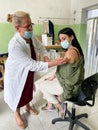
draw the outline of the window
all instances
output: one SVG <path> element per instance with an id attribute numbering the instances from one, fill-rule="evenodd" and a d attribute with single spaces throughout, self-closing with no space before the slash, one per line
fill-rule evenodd
<path id="1" fill-rule="evenodd" d="M 93 9 L 95 10 L 89 10 L 87 16 L 87 18 L 91 18 L 98 17 L 98 9 Z"/>

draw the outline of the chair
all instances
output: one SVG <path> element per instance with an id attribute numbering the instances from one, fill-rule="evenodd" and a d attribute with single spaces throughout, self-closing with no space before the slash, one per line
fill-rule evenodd
<path id="1" fill-rule="evenodd" d="M 5 69 L 4 62 L 7 58 L 8 57 L 8 53 L 0 53 L 0 88 L 3 89 L 4 87 L 4 71 Z"/>
<path id="2" fill-rule="evenodd" d="M 64 118 L 56 118 L 52 120 L 52 124 L 55 124 L 57 122 L 66 121 L 70 122 L 69 129 L 69 130 L 73 130 L 75 124 L 79 125 L 81 127 L 86 130 L 90 130 L 91 129 L 86 126 L 86 125 L 79 121 L 79 119 L 83 117 L 88 118 L 88 114 L 86 113 L 81 114 L 77 115 L 76 116 L 76 111 L 75 104 L 80 106 L 84 106 L 87 105 L 91 107 L 94 106 L 95 102 L 95 96 L 98 86 L 98 73 L 95 74 L 89 77 L 84 80 L 81 86 L 81 91 L 77 97 L 76 98 L 72 98 L 66 101 L 69 101 L 73 103 L 71 112 L 67 109 L 65 113 Z"/>
<path id="3" fill-rule="evenodd" d="M 3 89 L 4 87 L 4 81 L 3 83 L 4 75 L 4 63 L 0 61 L 0 89 Z"/>

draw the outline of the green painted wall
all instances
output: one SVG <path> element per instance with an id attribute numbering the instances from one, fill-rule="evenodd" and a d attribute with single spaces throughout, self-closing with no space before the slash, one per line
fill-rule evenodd
<path id="1" fill-rule="evenodd" d="M 0 53 L 3 52 L 7 52 L 8 44 L 9 40 L 10 40 L 14 33 L 14 28 L 13 30 L 12 24 L 6 23 L 0 23 Z"/>
<path id="2" fill-rule="evenodd" d="M 76 24 L 72 25 L 55 25 L 54 28 L 55 40 L 59 39 L 58 38 L 58 34 L 59 30 L 60 30 L 65 27 L 70 27 L 74 30 L 78 40 L 79 40 L 81 46 L 84 52 L 85 50 L 85 46 L 86 42 L 85 44 L 86 39 L 85 41 L 86 37 L 86 25 L 84 24 Z M 8 48 L 8 45 L 9 41 L 13 35 L 14 35 L 15 31 L 11 23 L 0 23 L 0 53 L 5 52 L 7 52 Z M 39 25 L 34 25 L 34 34 L 40 36 L 41 36 L 42 32 L 42 25 L 41 25 L 37 24 Z"/>

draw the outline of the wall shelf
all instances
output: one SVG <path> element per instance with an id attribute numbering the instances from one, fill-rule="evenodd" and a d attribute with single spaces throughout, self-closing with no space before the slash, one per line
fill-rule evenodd
<path id="1" fill-rule="evenodd" d="M 53 49 L 58 50 L 63 48 L 59 45 L 51 45 L 49 46 L 45 46 L 47 50 L 48 49 Z"/>

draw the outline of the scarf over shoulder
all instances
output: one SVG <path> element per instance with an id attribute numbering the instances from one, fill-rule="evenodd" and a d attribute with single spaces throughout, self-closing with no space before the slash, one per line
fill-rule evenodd
<path id="1" fill-rule="evenodd" d="M 63 88 L 63 92 L 60 96 L 62 101 L 64 101 L 72 97 L 73 97 L 77 96 L 80 90 L 80 87 L 82 82 L 84 78 L 84 68 L 83 57 L 81 56 L 79 60 L 77 62 L 70 64 L 65 64 L 57 67 L 56 75 L 58 79 L 60 84 Z"/>

